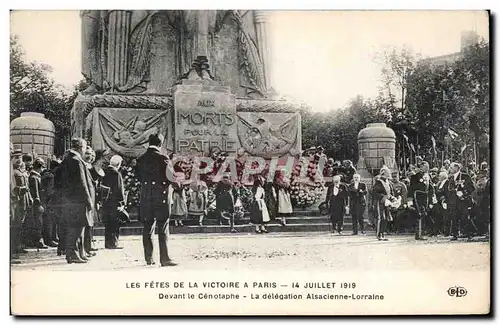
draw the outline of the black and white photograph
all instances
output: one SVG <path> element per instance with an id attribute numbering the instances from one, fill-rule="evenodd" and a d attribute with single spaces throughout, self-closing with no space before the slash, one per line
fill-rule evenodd
<path id="1" fill-rule="evenodd" d="M 492 138 L 490 25 L 492 12 L 485 10 L 218 10 L 214 9 L 11 10 L 9 15 L 10 53 L 10 315 L 164 315 L 281 315 L 334 316 L 419 315 L 488 315 L 491 311 L 491 200 Z"/>

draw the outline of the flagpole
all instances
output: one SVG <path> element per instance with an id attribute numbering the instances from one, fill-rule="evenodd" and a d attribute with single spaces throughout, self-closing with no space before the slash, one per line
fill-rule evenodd
<path id="1" fill-rule="evenodd" d="M 406 160 L 405 151 L 404 138 L 403 140 L 402 147 L 403 159 L 404 173 L 405 178 L 407 173 Z"/>
<path id="2" fill-rule="evenodd" d="M 419 153 L 419 137 L 417 132 L 416 139 L 416 147 L 417 145 L 416 150 L 416 154 L 417 156 L 421 155 Z"/>
<path id="3" fill-rule="evenodd" d="M 476 138 L 474 135 L 473 149 L 474 157 L 474 161 L 476 165 L 477 167 L 479 163 L 478 162 L 477 152 L 476 143 Z"/>

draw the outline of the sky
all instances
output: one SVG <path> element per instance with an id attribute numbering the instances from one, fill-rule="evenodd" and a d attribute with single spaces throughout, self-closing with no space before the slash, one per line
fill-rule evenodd
<path id="1" fill-rule="evenodd" d="M 482 11 L 270 11 L 268 15 L 269 44 L 271 49 L 271 65 L 273 86 L 280 93 L 305 102 L 315 111 L 324 111 L 343 107 L 355 96 L 376 97 L 379 88 L 380 66 L 374 58 L 385 49 L 407 47 L 425 57 L 435 56 L 457 52 L 460 48 L 460 39 L 462 31 L 473 30 L 488 41 L 489 28 L 487 13 Z M 47 63 L 53 67 L 52 78 L 69 89 L 81 79 L 80 24 L 79 11 L 15 11 L 11 13 L 10 33 L 18 35 L 27 60 Z"/>

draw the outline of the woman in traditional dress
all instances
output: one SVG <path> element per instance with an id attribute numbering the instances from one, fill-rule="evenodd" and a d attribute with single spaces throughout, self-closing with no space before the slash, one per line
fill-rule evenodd
<path id="1" fill-rule="evenodd" d="M 255 229 L 256 233 L 269 233 L 265 226 L 270 220 L 270 218 L 267 207 L 265 202 L 265 198 L 266 194 L 263 186 L 264 180 L 260 177 L 255 177 L 252 192 L 254 196 L 254 200 L 251 211 L 250 220 L 253 225 L 255 225 Z"/>
<path id="2" fill-rule="evenodd" d="M 205 182 L 201 180 L 197 179 L 190 185 L 188 192 L 188 214 L 194 216 L 198 216 L 199 220 L 198 221 L 199 226 L 203 226 L 203 220 L 207 213 L 208 203 L 208 188 Z"/>
<path id="3" fill-rule="evenodd" d="M 282 226 L 286 226 L 286 217 L 293 215 L 293 208 L 291 203 L 290 190 L 290 184 L 289 180 L 285 178 L 285 174 L 281 171 L 276 171 L 276 174 L 274 182 L 277 190 L 277 195 L 278 215 L 280 218 L 280 222 Z"/>
<path id="4" fill-rule="evenodd" d="M 175 175 L 176 179 L 180 181 L 181 185 L 179 188 L 172 189 L 172 198 L 171 215 L 175 226 L 184 226 L 183 221 L 187 217 L 188 211 L 187 205 L 186 190 L 186 185 L 184 173 L 180 172 L 176 172 Z"/>
<path id="5" fill-rule="evenodd" d="M 268 210 L 269 216 L 271 220 L 275 220 L 278 216 L 278 211 L 277 192 L 273 182 L 267 181 L 263 186 L 264 190 L 266 194 L 264 199 Z"/>

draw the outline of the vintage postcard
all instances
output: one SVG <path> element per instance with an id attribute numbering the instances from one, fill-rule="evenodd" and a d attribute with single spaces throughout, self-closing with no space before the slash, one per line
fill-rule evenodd
<path id="1" fill-rule="evenodd" d="M 10 217 L 11 315 L 488 315 L 491 301 L 490 66 L 490 20 L 489 11 L 355 11 L 185 10 L 12 10 L 10 16 Z"/>

